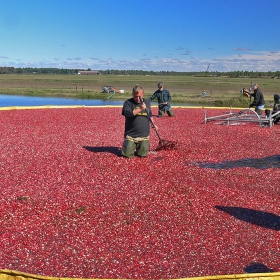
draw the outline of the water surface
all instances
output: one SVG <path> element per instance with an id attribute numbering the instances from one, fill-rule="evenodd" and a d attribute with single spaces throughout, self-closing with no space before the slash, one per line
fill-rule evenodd
<path id="1" fill-rule="evenodd" d="M 0 107 L 26 106 L 109 106 L 107 105 L 114 106 L 122 106 L 125 100 L 116 100 L 104 99 L 106 100 L 98 99 L 81 99 L 77 98 L 59 97 L 42 97 L 34 96 L 12 95 L 0 94 Z M 183 103 L 173 103 L 172 106 L 201 106 L 199 105 Z M 151 105 L 157 105 L 157 102 L 152 102 Z"/>
<path id="2" fill-rule="evenodd" d="M 51 105 L 56 106 L 65 106 L 69 105 L 74 106 L 95 106 L 118 105 L 122 105 L 124 101 L 109 100 L 93 99 L 80 99 L 76 98 L 56 97 L 42 97 L 32 96 L 12 95 L 8 95 L 0 94 L 0 107 L 21 106 L 46 106 Z"/>

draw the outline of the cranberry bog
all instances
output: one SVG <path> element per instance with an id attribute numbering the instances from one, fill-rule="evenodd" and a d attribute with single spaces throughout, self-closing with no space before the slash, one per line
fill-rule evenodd
<path id="1" fill-rule="evenodd" d="M 28 110 L 1 110 L 0 132 L 1 136 L 0 175 L 1 202 L 0 207 L 0 266 L 2 270 L 15 271 L 42 276 L 111 279 L 163 279 L 231 275 L 245 275 L 250 276 L 262 274 L 279 277 L 280 267 L 280 210 L 279 199 L 280 157 L 279 150 L 280 126 L 265 127 L 252 123 L 229 125 L 203 122 L 204 108 L 174 108 L 175 117 L 154 118 L 161 136 L 177 142 L 176 149 L 155 151 L 158 141 L 155 131 L 151 131 L 151 150 L 146 158 L 121 158 L 121 147 L 123 139 L 124 121 L 120 107 L 82 107 L 78 108 L 44 108 Z M 208 114 L 217 115 L 229 110 L 209 108 Z"/>

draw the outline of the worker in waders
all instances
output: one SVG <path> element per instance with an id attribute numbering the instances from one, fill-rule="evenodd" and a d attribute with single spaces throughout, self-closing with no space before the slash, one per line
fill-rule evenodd
<path id="1" fill-rule="evenodd" d="M 254 98 L 254 100 L 250 105 L 250 107 L 255 107 L 255 110 L 258 115 L 261 115 L 264 107 L 265 106 L 265 102 L 263 94 L 261 90 L 259 89 L 258 84 L 254 84 L 252 87 L 253 91 L 253 93 L 250 93 L 249 97 L 250 96 Z"/>
<path id="2" fill-rule="evenodd" d="M 144 88 L 138 85 L 135 85 L 132 90 L 132 95 L 133 97 L 125 101 L 122 110 L 122 114 L 125 118 L 125 124 L 124 141 L 122 147 L 122 156 L 129 158 L 131 158 L 135 155 L 141 157 L 146 157 L 149 151 L 150 143 L 150 123 L 149 118 L 153 121 L 152 119 L 151 112 L 150 102 L 144 98 Z M 157 127 L 155 126 L 152 128 L 157 129 Z"/>
<path id="3" fill-rule="evenodd" d="M 173 117 L 174 115 L 174 113 L 171 107 L 171 103 L 170 105 L 171 100 L 171 96 L 169 91 L 165 88 L 164 87 L 163 83 L 159 82 L 161 83 L 158 83 L 158 90 L 154 92 L 154 93 L 149 99 L 150 102 L 157 98 L 158 104 L 158 115 L 159 117 L 163 117 L 165 114 L 166 111 L 169 117 Z"/>

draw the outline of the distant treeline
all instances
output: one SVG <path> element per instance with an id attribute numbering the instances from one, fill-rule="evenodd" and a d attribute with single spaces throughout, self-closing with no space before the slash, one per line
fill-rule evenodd
<path id="1" fill-rule="evenodd" d="M 210 72 L 206 71 L 202 72 L 187 72 L 165 71 L 156 71 L 134 70 L 96 70 L 101 75 L 138 75 L 161 76 L 213 76 L 217 77 L 222 76 L 226 76 L 236 78 L 236 77 L 265 78 L 280 78 L 280 71 L 276 71 L 274 72 L 270 71 L 266 72 L 242 71 L 219 72 L 215 71 Z M 29 67 L 25 68 L 5 67 L 0 67 L 0 74 L 64 74 L 71 75 L 78 74 L 79 71 L 91 71 L 91 69 L 77 69 L 43 68 L 33 68 Z"/>

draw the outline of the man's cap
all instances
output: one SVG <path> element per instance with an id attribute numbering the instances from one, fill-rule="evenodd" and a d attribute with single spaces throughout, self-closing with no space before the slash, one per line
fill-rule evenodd
<path id="1" fill-rule="evenodd" d="M 163 83 L 161 82 L 159 82 L 158 85 L 158 87 L 163 87 Z"/>
<path id="2" fill-rule="evenodd" d="M 257 86 L 256 82 L 255 84 L 252 84 L 252 87 Z"/>

